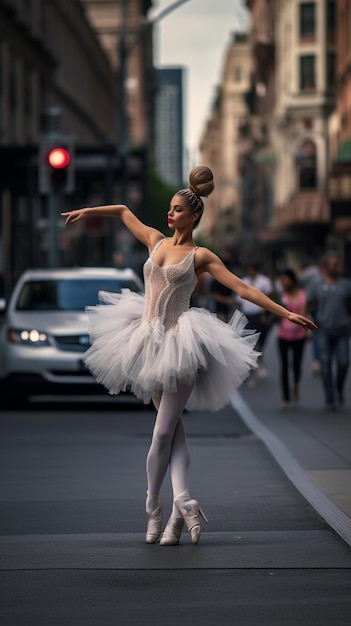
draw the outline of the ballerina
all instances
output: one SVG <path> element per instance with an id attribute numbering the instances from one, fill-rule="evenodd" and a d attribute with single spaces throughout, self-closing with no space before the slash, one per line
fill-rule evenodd
<path id="1" fill-rule="evenodd" d="M 227 404 L 231 395 L 257 366 L 259 353 L 255 348 L 259 334 L 245 329 L 248 320 L 237 310 L 228 323 L 219 320 L 216 315 L 203 308 L 190 307 L 190 299 L 201 273 L 208 272 L 218 281 L 240 296 L 279 316 L 312 331 L 316 325 L 308 318 L 291 312 L 243 281 L 229 270 L 217 255 L 205 247 L 198 247 L 192 237 L 204 211 L 204 199 L 214 190 L 213 173 L 207 166 L 197 166 L 189 174 L 189 187 L 178 191 L 171 199 L 167 215 L 168 226 L 173 230 L 173 237 L 167 237 L 158 230 L 142 223 L 126 205 L 111 205 L 78 209 L 62 213 L 67 225 L 96 215 L 119 218 L 133 235 L 148 248 L 149 256 L 144 265 L 145 296 L 131 292 L 116 294 L 99 292 L 101 304 L 88 308 L 91 324 L 91 344 L 84 356 L 85 363 L 97 380 L 113 395 L 128 390 L 147 404 L 152 400 L 157 412 L 151 443 L 146 462 L 147 486 L 146 508 L 147 520 L 146 543 L 154 543 L 160 541 L 160 545 L 178 545 L 185 521 L 192 543 L 198 543 L 201 531 L 199 516 L 207 520 L 197 500 L 190 497 L 189 484 L 189 453 L 182 414 L 183 410 L 203 409 L 217 411 Z M 162 534 L 162 509 L 159 498 L 162 485 L 169 467 L 173 494 L 173 509 Z"/>

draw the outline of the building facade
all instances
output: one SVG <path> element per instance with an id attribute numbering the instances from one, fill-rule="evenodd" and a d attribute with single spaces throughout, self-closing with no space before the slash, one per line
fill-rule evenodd
<path id="1" fill-rule="evenodd" d="M 312 3 L 301 0 L 249 0 L 247 4 L 252 16 L 250 39 L 253 64 L 251 99 L 251 120 L 257 116 L 266 136 L 261 148 L 256 153 L 255 158 L 260 164 L 256 171 L 255 186 L 257 190 L 255 212 L 260 213 L 260 203 L 266 192 L 266 218 L 258 227 L 257 238 L 268 252 L 274 265 L 285 264 L 296 264 L 296 260 L 306 256 L 306 250 L 312 257 L 318 257 L 328 243 L 330 230 L 330 207 L 328 193 L 329 161 L 330 142 L 328 129 L 335 105 L 336 27 L 336 3 L 332 0 L 316 0 Z"/>
<path id="2" fill-rule="evenodd" d="M 81 0 L 87 17 L 93 28 L 102 48 L 108 57 L 115 74 L 115 79 L 118 90 L 121 90 L 121 78 L 124 83 L 126 100 L 127 118 L 124 122 L 128 124 L 128 139 L 131 147 L 147 146 L 148 150 L 153 154 L 154 144 L 154 106 L 155 84 L 153 64 L 153 33 L 151 24 L 147 19 L 147 14 L 152 5 L 152 0 Z M 125 66 L 121 77 L 121 61 L 123 57 Z M 120 133 L 117 126 L 116 132 Z"/>
<path id="3" fill-rule="evenodd" d="M 330 202 L 331 220 L 334 238 L 334 244 L 344 258 L 344 264 L 348 269 L 351 264 L 351 217 L 350 213 L 351 197 L 351 36 L 351 6 L 349 0 L 338 0 L 337 5 L 337 64 L 336 87 L 336 105 L 334 114 L 330 118 L 329 130 L 330 150 L 330 166 L 329 185 L 328 189 Z"/>
<path id="4" fill-rule="evenodd" d="M 278 229 L 295 229 L 298 241 L 304 246 L 300 236 L 304 233 L 311 245 L 311 236 L 316 244 L 321 241 L 329 226 L 330 217 L 327 194 L 328 168 L 328 121 L 335 105 L 335 79 L 336 41 L 335 2 L 320 0 L 309 2 L 294 1 L 289 3 L 282 0 L 276 4 L 276 92 L 274 142 L 278 157 L 275 172 L 275 211 L 272 224 Z"/>
<path id="5" fill-rule="evenodd" d="M 207 207 L 201 225 L 201 233 L 204 238 L 212 243 L 218 250 L 231 248 L 240 237 L 242 204 L 240 192 L 245 165 L 245 156 L 250 149 L 250 139 L 246 132 L 248 109 L 245 96 L 249 89 L 250 81 L 250 58 L 248 40 L 246 34 L 233 34 L 232 38 L 225 53 L 221 79 L 200 143 L 200 149 L 201 161 L 209 165 L 213 170 L 216 182 L 215 189 L 207 201 Z"/>
<path id="6" fill-rule="evenodd" d="M 202 134 L 199 150 L 201 162 L 210 167 L 213 173 L 215 182 L 220 177 L 221 159 L 221 106 L 222 88 L 218 87 L 211 109 Z M 206 206 L 198 229 L 202 237 L 205 241 L 213 244 L 216 240 L 217 233 L 218 213 L 219 215 L 218 206 L 220 190 L 216 182 L 214 190 L 206 201 Z"/>
<path id="7" fill-rule="evenodd" d="M 275 124 L 274 112 L 276 99 L 275 70 L 275 26 L 276 22 L 275 7 L 275 0 L 248 0 L 247 5 L 251 13 L 251 27 L 249 33 L 249 41 L 251 60 L 251 73 L 250 90 L 247 94 L 249 113 L 247 124 L 252 141 L 251 145 L 252 149 L 247 160 L 247 173 L 244 177 L 242 191 L 244 208 L 242 217 L 243 231 L 242 236 L 246 246 L 246 257 L 262 256 L 260 246 L 265 247 L 270 235 L 270 223 L 272 218 L 274 206 L 274 186 L 276 159 L 276 153 L 273 146 L 273 139 Z"/>
<path id="8" fill-rule="evenodd" d="M 115 116 L 115 92 L 110 65 L 104 53 L 97 42 L 78 1 L 61 0 L 48 3 L 43 0 L 24 2 L 20 0 L 0 0 L 1 51 L 1 82 L 0 139 L 2 143 L 22 143 L 35 141 L 42 130 L 41 119 L 44 110 L 51 106 L 60 107 L 65 131 L 76 134 L 82 143 L 103 141 L 112 136 Z"/>
<path id="9" fill-rule="evenodd" d="M 26 267 L 44 265 L 48 247 L 46 206 L 43 198 L 39 195 L 35 165 L 31 156 L 31 149 L 36 147 L 43 128 L 43 115 L 47 109 L 55 108 L 61 112 L 61 131 L 72 136 L 76 142 L 82 145 L 102 145 L 114 138 L 117 98 L 113 72 L 107 56 L 101 48 L 78 0 L 34 0 L 27 2 L 20 0 L 0 0 L 0 30 L 1 36 L 0 59 L 0 145 L 3 163 L 10 149 L 28 149 L 28 157 L 24 158 L 23 168 L 13 173 L 13 180 L 2 181 L 1 189 L 0 248 L 0 270 L 6 290 L 10 288 L 18 274 Z"/>

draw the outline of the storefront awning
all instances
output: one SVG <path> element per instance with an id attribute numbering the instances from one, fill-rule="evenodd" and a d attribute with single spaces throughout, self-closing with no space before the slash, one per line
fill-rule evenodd
<path id="1" fill-rule="evenodd" d="M 258 235 L 259 241 L 266 245 L 273 245 L 292 244 L 296 243 L 299 239 L 298 233 L 288 231 L 268 229 L 266 230 L 261 230 Z"/>
<path id="2" fill-rule="evenodd" d="M 329 203 L 327 197 L 321 191 L 309 191 L 303 192 L 301 191 L 294 194 L 286 203 L 276 208 L 272 222 L 273 229 L 283 229 L 298 225 L 317 224 L 327 224 L 330 220 L 330 216 Z"/>
<path id="3" fill-rule="evenodd" d="M 350 162 L 344 162 L 340 161 L 334 162 L 330 173 L 328 186 L 329 196 L 331 201 L 351 201 L 351 159 Z"/>

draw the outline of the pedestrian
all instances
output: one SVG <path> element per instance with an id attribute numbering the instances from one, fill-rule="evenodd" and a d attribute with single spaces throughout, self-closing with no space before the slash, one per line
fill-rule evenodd
<path id="1" fill-rule="evenodd" d="M 232 291 L 227 287 L 214 278 L 211 284 L 210 290 L 213 302 L 214 302 L 214 311 L 219 319 L 225 322 L 228 322 L 230 318 L 233 311 L 234 305 L 234 299 Z"/>
<path id="2" fill-rule="evenodd" d="M 298 281 L 300 286 L 307 292 L 310 287 L 312 287 L 313 283 L 320 278 L 321 274 L 319 266 L 315 263 L 309 257 L 305 257 L 301 262 L 298 271 Z M 312 373 L 316 376 L 320 376 L 320 365 L 317 330 L 312 335 L 311 340 L 312 362 Z"/>
<path id="3" fill-rule="evenodd" d="M 259 376 L 264 377 L 268 374 L 264 364 L 264 347 L 267 336 L 271 326 L 271 317 L 263 307 L 253 302 L 239 297 L 237 300 L 239 308 L 248 320 L 248 327 L 256 330 L 259 334 L 259 340 L 255 348 L 261 353 L 260 363 L 260 367 L 258 371 Z M 260 271 L 260 264 L 256 261 L 250 261 L 246 267 L 246 273 L 242 278 L 243 281 L 259 290 L 264 294 L 270 297 L 273 295 L 273 287 L 272 282 L 269 277 Z"/>
<path id="4" fill-rule="evenodd" d="M 338 254 L 334 251 L 328 251 L 323 257 L 321 265 L 321 277 L 312 284 L 307 293 L 309 310 L 318 326 L 318 345 L 321 373 L 321 380 L 325 398 L 326 408 L 332 410 L 336 408 L 336 395 L 339 406 L 344 404 L 344 387 L 349 365 L 349 341 L 351 294 L 351 281 L 341 275 L 341 262 Z"/>
<path id="5" fill-rule="evenodd" d="M 225 322 L 228 322 L 233 312 L 234 306 L 234 295 L 231 289 L 224 285 L 219 281 L 213 278 L 210 287 L 210 291 L 214 305 L 214 311 L 218 318 Z M 228 270 L 230 267 L 230 258 L 227 252 L 224 251 L 221 259 Z"/>
<path id="6" fill-rule="evenodd" d="M 198 278 L 198 282 L 191 297 L 191 306 L 203 307 L 214 313 L 215 307 L 211 293 L 212 275 L 208 272 L 203 272 Z"/>
<path id="7" fill-rule="evenodd" d="M 314 328 L 313 324 L 305 317 L 296 314 L 273 302 L 257 289 L 245 283 L 227 269 L 218 256 L 206 248 L 197 246 L 193 239 L 193 230 L 198 225 L 204 210 L 203 197 L 207 197 L 214 188 L 212 171 L 207 166 L 198 166 L 190 172 L 189 187 L 178 191 L 172 198 L 167 213 L 168 225 L 173 232 L 172 237 L 142 223 L 126 205 L 113 205 L 79 209 L 62 213 L 66 224 L 77 222 L 90 216 L 104 216 L 117 218 L 149 249 L 149 256 L 144 265 L 145 296 L 130 291 L 120 294 L 100 293 L 101 301 L 110 304 L 88 308 L 91 320 L 91 345 L 84 355 L 84 362 L 99 382 L 113 395 L 128 390 L 147 403 L 152 399 L 157 411 L 151 444 L 146 461 L 147 485 L 146 509 L 147 517 L 146 543 L 155 543 L 161 538 L 160 545 L 177 545 L 185 522 L 194 544 L 198 542 L 200 535 L 199 515 L 202 514 L 198 501 L 189 496 L 189 455 L 182 413 L 184 409 L 205 409 L 216 411 L 227 404 L 230 396 L 257 364 L 258 354 L 254 347 L 258 337 L 256 333 L 245 333 L 245 319 L 237 310 L 229 324 L 225 324 L 207 310 L 188 306 L 199 275 L 206 271 L 233 291 L 277 315 L 287 318 L 305 328 Z M 162 535 L 162 511 L 159 496 L 169 466 L 173 491 L 173 509 Z"/>
<path id="8" fill-rule="evenodd" d="M 306 338 L 306 332 L 303 328 L 292 323 L 287 318 L 282 318 L 279 323 L 277 329 L 277 334 L 280 362 L 280 375 L 282 399 L 281 407 L 286 410 L 290 405 L 291 399 L 295 402 L 299 402 L 299 384 L 301 376 L 301 368 L 302 360 Z M 281 296 L 281 302 L 288 310 L 298 314 L 307 315 L 307 296 L 306 291 L 299 286 L 297 276 L 294 270 L 289 267 L 280 272 L 280 281 L 282 289 Z M 291 372 L 293 379 L 293 393 L 290 392 L 290 382 Z"/>

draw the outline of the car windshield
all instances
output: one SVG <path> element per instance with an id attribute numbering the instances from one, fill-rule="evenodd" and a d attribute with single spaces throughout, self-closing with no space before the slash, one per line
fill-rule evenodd
<path id="1" fill-rule="evenodd" d="M 84 311 L 86 306 L 93 306 L 98 304 L 98 294 L 99 290 L 117 293 L 124 289 L 129 289 L 135 292 L 140 292 L 139 286 L 133 280 L 110 278 L 92 278 L 90 279 L 35 280 L 32 280 L 25 283 L 22 288 L 17 301 L 16 309 L 23 311 L 42 311 L 46 310 L 55 311 Z"/>

